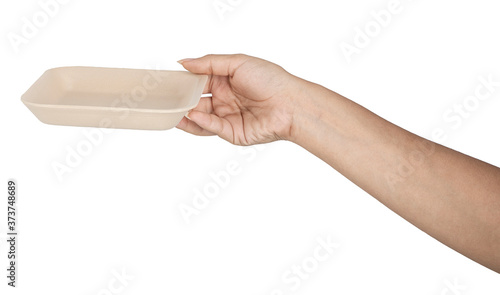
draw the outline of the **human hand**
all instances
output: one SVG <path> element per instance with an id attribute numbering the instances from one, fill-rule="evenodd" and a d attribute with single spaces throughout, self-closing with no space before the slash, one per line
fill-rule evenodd
<path id="1" fill-rule="evenodd" d="M 422 138 L 387 121 L 352 101 L 324 87 L 298 78 L 288 73 L 280 67 L 264 60 L 243 55 L 210 55 L 197 59 L 180 61 L 187 70 L 199 74 L 206 74 L 211 76 L 203 92 L 212 94 L 212 98 L 202 98 L 198 106 L 178 124 L 178 128 L 200 135 L 217 135 L 234 144 L 245 145 L 268 142 L 279 139 L 286 139 L 296 143 L 320 158 L 389 208 L 433 237 L 466 256 L 500 273 L 500 214 L 500 169 L 496 167 Z"/>
<path id="2" fill-rule="evenodd" d="M 196 135 L 216 135 L 236 145 L 249 145 L 290 138 L 293 119 L 294 106 L 291 99 L 297 90 L 297 83 L 300 79 L 290 74 L 279 66 L 265 60 L 241 54 L 235 55 L 208 55 L 195 59 L 186 59 L 179 61 L 185 69 L 193 73 L 210 75 L 203 93 L 211 93 L 213 97 L 203 97 L 195 108 L 188 114 L 188 118 L 184 117 L 176 127 Z"/>

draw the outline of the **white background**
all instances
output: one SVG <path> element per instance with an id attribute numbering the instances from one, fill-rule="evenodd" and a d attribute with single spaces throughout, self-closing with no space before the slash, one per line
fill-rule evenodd
<path id="1" fill-rule="evenodd" d="M 74 148 L 93 129 L 44 125 L 21 103 L 20 97 L 47 68 L 72 65 L 181 70 L 175 60 L 212 53 L 246 53 L 276 62 L 295 75 L 317 82 L 346 96 L 400 126 L 431 140 L 434 128 L 446 130 L 445 145 L 500 167 L 500 87 L 456 127 L 442 119 L 445 112 L 471 95 L 479 84 L 478 78 L 491 75 L 500 81 L 500 22 L 498 1 L 400 1 L 401 13 L 392 14 L 390 22 L 347 62 L 341 48 L 342 41 L 353 45 L 357 27 L 363 30 L 374 18 L 371 13 L 386 9 L 391 0 L 339 1 L 228 1 L 232 9 L 220 14 L 214 7 L 214 0 L 180 1 L 68 1 L 16 50 L 7 36 L 22 35 L 23 17 L 31 21 L 42 9 L 36 0 L 2 1 L 0 9 L 1 34 L 0 181 L 15 177 L 19 185 L 19 232 L 18 289 L 6 287 L 6 197 L 0 203 L 0 294 L 376 294 L 499 294 L 500 275 L 449 249 L 402 219 L 305 150 L 286 141 L 241 150 L 215 137 L 196 137 L 178 130 L 158 131 L 116 130 L 106 136 L 79 165 L 59 181 L 50 164 L 64 161 L 68 148 Z M 240 171 L 188 225 L 180 213 L 179 204 L 191 205 L 195 192 L 215 183 L 209 176 L 236 162 Z M 300 287 L 282 280 L 283 274 L 311 258 L 319 239 L 329 237 L 341 245 L 306 278 L 300 280 Z M 131 278 L 124 283 L 116 282 L 114 273 L 125 271 Z"/>

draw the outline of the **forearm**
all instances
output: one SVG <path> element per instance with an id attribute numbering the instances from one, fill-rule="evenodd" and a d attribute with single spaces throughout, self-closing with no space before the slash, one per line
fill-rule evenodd
<path id="1" fill-rule="evenodd" d="M 295 142 L 319 157 L 371 195 L 404 218 L 443 243 L 476 261 L 500 273 L 500 169 L 483 162 L 419 137 L 383 119 L 353 102 L 323 87 L 301 80 L 302 87 L 294 101 L 295 108 L 290 140 Z"/>

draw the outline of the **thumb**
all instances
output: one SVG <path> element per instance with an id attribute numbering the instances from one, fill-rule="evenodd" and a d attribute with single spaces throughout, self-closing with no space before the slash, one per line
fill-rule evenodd
<path id="1" fill-rule="evenodd" d="M 241 54 L 227 55 L 215 55 L 211 54 L 198 58 L 191 58 L 183 59 L 178 61 L 185 69 L 193 73 L 198 74 L 212 75 L 223 76 L 233 76 L 237 68 L 245 62 L 251 59 L 252 57 L 245 55 Z"/>

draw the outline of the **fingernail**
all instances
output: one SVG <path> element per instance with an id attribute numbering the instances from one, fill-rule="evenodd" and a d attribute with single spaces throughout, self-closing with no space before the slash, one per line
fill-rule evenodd
<path id="1" fill-rule="evenodd" d="M 186 59 L 182 59 L 176 62 L 180 63 L 178 64 L 183 64 L 184 62 L 188 62 L 194 60 L 193 58 L 184 58 Z"/>

